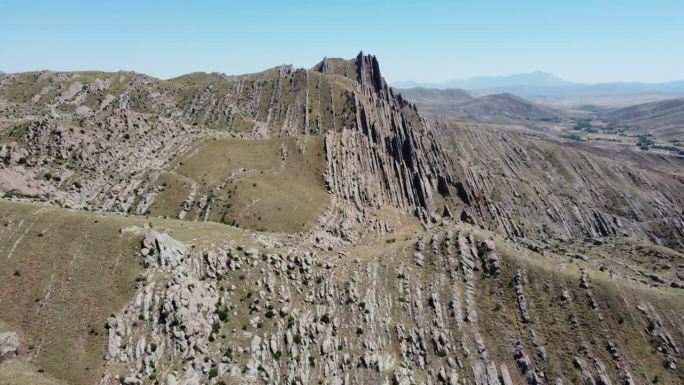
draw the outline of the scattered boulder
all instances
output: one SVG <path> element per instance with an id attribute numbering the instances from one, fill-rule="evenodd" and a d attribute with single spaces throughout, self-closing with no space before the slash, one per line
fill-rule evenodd
<path id="1" fill-rule="evenodd" d="M 5 332 L 0 334 L 0 362 L 1 362 L 15 358 L 17 356 L 19 349 L 19 339 L 16 333 L 12 332 Z"/>
<path id="2" fill-rule="evenodd" d="M 496 277 L 500 276 L 501 272 L 500 259 L 496 252 L 496 248 L 495 244 L 493 240 L 485 240 L 480 243 L 478 248 L 478 252 L 482 260 L 485 272 L 489 273 L 491 275 Z"/>
<path id="3" fill-rule="evenodd" d="M 77 108 L 76 107 L 75 114 L 78 115 L 80 117 L 89 117 L 93 115 L 93 113 L 91 109 L 89 107 L 85 106 L 81 106 Z"/>

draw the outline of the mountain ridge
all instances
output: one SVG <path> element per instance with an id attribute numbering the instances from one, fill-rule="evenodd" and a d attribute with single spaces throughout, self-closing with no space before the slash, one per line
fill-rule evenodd
<path id="1" fill-rule="evenodd" d="M 522 96 L 548 97 L 599 96 L 645 94 L 652 93 L 661 94 L 684 95 L 684 80 L 648 83 L 644 82 L 620 82 L 586 83 L 567 81 L 547 72 L 539 71 L 525 73 L 499 76 L 479 76 L 466 79 L 454 80 L 441 83 L 426 83 L 410 81 L 400 81 L 392 83 L 392 87 L 401 88 L 415 88 L 415 87 L 445 89 L 450 88 L 462 88 L 468 90 L 472 90 L 496 92 L 508 92 Z"/>
<path id="2" fill-rule="evenodd" d="M 12 356 L 0 369 L 0 382 L 32 384 L 31 378 L 43 376 L 57 383 L 123 385 L 313 384 L 559 385 L 565 383 L 675 384 L 681 382 L 683 279 L 684 223 L 680 176 L 652 171 L 562 142 L 552 142 L 476 124 L 427 119 L 416 106 L 386 84 L 375 56 L 360 54 L 353 59 L 324 59 L 309 70 L 283 66 L 240 77 L 196 72 L 166 81 L 132 73 L 23 73 L 0 78 L 0 208 L 4 224 L 0 228 L 0 299 L 0 341 Z M 519 103 L 516 96 L 505 95 L 492 97 Z M 466 93 L 446 93 L 449 98 L 467 97 Z"/>
<path id="3" fill-rule="evenodd" d="M 563 112 L 531 101 L 509 93 L 495 93 L 477 97 L 471 96 L 467 91 L 459 89 L 443 89 L 411 88 L 409 89 L 396 89 L 400 94 L 418 107 L 420 112 L 429 118 L 446 119 L 453 119 L 477 122 L 497 123 L 529 121 L 559 121 L 565 120 L 569 117 Z"/>
<path id="4" fill-rule="evenodd" d="M 14 111 L 44 118 L 15 125 L 5 136 L 4 157 L 12 165 L 0 171 L 5 189 L 19 185 L 17 192 L 34 198 L 46 196 L 63 204 L 127 211 L 142 214 L 154 206 L 155 199 L 173 199 L 158 204 L 174 211 L 185 195 L 194 216 L 229 214 L 239 208 L 212 210 L 212 199 L 224 200 L 226 207 L 234 202 L 231 193 L 214 190 L 221 186 L 196 181 L 170 194 L 159 194 L 156 184 L 168 183 L 170 169 L 152 176 L 136 175 L 130 182 L 137 186 L 135 191 L 126 186 L 127 175 L 121 174 L 115 186 L 100 174 L 67 171 L 62 164 L 59 178 L 40 178 L 47 171 L 39 164 L 52 161 L 55 153 L 82 169 L 81 162 L 97 168 L 112 162 L 122 162 L 122 170 L 137 169 L 142 173 L 149 162 L 159 164 L 168 163 L 166 145 L 188 150 L 193 142 L 212 135 L 213 130 L 226 131 L 235 136 L 259 139 L 295 137 L 298 144 L 310 135 L 321 139 L 325 188 L 339 198 L 336 203 L 346 205 L 350 214 L 342 227 L 330 230 L 351 240 L 356 237 L 342 228 L 369 218 L 363 214 L 364 209 L 390 205 L 408 213 L 414 213 L 425 222 L 444 212 L 466 217 L 486 227 L 502 225 L 494 207 L 484 205 L 474 212 L 468 206 L 484 199 L 475 182 L 466 183 L 470 175 L 463 164 L 439 143 L 434 123 L 420 116 L 415 107 L 386 84 L 375 57 L 361 53 L 352 59 L 324 59 L 310 70 L 281 66 L 258 73 L 234 77 L 217 74 L 196 73 L 165 81 L 133 73 L 63 73 L 43 72 L 11 75 L 0 82 L 0 98 L 5 97 Z M 501 108 L 487 101 L 511 102 L 511 112 L 535 107 L 511 95 L 503 95 L 466 102 L 496 112 Z M 131 144 L 141 146 L 152 128 L 160 130 L 159 137 L 171 136 L 169 140 L 151 141 L 160 148 L 143 147 L 135 148 L 140 158 L 125 157 L 126 137 L 137 138 Z M 603 215 L 614 215 L 608 210 L 601 214 L 593 214 L 590 226 L 605 227 Z M 98 128 L 103 119 L 118 130 L 106 134 Z M 74 129 L 73 124 L 90 128 L 97 138 Z M 371 173 L 374 177 L 356 179 L 361 169 Z M 644 223 L 638 233 L 656 230 Z M 125 141 L 105 141 L 114 134 Z M 54 141 L 53 132 L 61 132 L 61 141 Z M 197 198 L 202 202 L 200 209 L 193 205 Z M 40 184 L 31 183 L 30 178 L 41 179 Z M 557 119 L 556 114 L 540 117 Z M 185 215 L 164 211 L 159 214 Z M 25 170 L 24 163 L 34 167 Z M 608 233 L 621 231 L 616 227 Z"/>

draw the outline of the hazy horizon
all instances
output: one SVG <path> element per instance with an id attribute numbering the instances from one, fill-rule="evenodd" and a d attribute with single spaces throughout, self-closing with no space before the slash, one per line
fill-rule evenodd
<path id="1" fill-rule="evenodd" d="M 437 85 L 457 81 L 465 81 L 474 80 L 480 78 L 494 78 L 498 77 L 503 78 L 521 75 L 526 75 L 538 73 L 542 73 L 554 76 L 561 80 L 579 84 L 589 84 L 587 85 L 606 83 L 636 83 L 653 84 L 673 82 L 680 81 L 684 81 L 684 78 L 671 79 L 660 81 L 650 81 L 628 80 L 620 80 L 592 82 L 588 82 L 576 81 L 564 78 L 548 71 L 538 69 L 515 73 L 487 74 L 483 74 L 462 78 L 447 79 L 440 81 L 421 81 L 413 79 L 396 80 L 389 82 L 393 84 L 406 83 L 431 84 Z"/>
<path id="2" fill-rule="evenodd" d="M 23 2 L 11 0 L 2 5 L 3 15 L 0 32 L 9 39 L 0 46 L 0 71 L 13 72 L 47 69 L 58 71 L 99 70 L 105 71 L 132 70 L 164 79 L 196 71 L 236 74 L 257 72 L 283 63 L 309 69 L 325 56 L 352 58 L 361 50 L 378 56 L 384 76 L 390 83 L 413 81 L 421 83 L 438 83 L 481 76 L 501 76 L 538 71 L 548 72 L 562 79 L 578 83 L 639 82 L 655 83 L 684 79 L 684 53 L 680 42 L 684 40 L 684 4 L 676 1 L 659 1 L 647 3 L 609 1 L 597 3 L 586 0 L 565 4 L 550 4 L 534 1 L 486 1 L 475 4 L 438 1 L 417 4 L 409 1 L 381 1 L 370 4 L 355 0 L 331 3 L 322 8 L 314 1 L 303 1 L 296 6 L 270 1 L 230 4 L 213 0 L 191 5 L 178 1 L 166 2 L 163 7 L 150 2 L 93 3 L 82 1 L 53 2 L 45 1 Z"/>

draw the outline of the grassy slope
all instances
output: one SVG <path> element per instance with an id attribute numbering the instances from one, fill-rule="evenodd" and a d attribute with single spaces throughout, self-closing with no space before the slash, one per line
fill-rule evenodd
<path id="1" fill-rule="evenodd" d="M 0 384 L 51 384 L 58 380 L 68 383 L 96 383 L 106 346 L 104 323 L 107 317 L 129 302 L 135 291 L 135 280 L 142 270 L 137 253 L 140 237 L 126 232 L 120 234 L 120 229 L 133 225 L 142 226 L 148 222 L 182 240 L 204 240 L 211 242 L 226 239 L 241 239 L 244 234 L 238 229 L 215 223 L 197 223 L 159 219 L 85 212 L 0 200 L 0 315 L 1 329 L 17 331 L 23 350 L 22 357 L 31 359 L 32 367 L 21 364 L 4 365 L 0 371 Z M 32 373 L 33 368 L 45 373 Z"/>
<path id="2" fill-rule="evenodd" d="M 610 126 L 611 128 L 632 130 L 644 134 L 651 133 L 666 139 L 681 139 L 684 135 L 684 124 L 681 123 L 684 118 L 684 98 L 678 98 L 639 104 L 607 111 L 601 116 Z"/>
<path id="3" fill-rule="evenodd" d="M 122 307 L 132 297 L 136 277 L 140 271 L 139 262 L 135 256 L 137 241 L 135 236 L 119 234 L 120 221 L 98 220 L 97 216 L 41 208 L 36 206 L 1 203 L 3 221 L 0 235 L 3 263 L 0 268 L 0 316 L 11 329 L 20 331 L 22 345 L 28 348 L 28 353 L 37 367 L 58 378 L 77 383 L 95 382 L 104 349 L 103 339 L 95 333 L 102 334 L 102 326 L 108 315 Z"/>
<path id="4" fill-rule="evenodd" d="M 658 377 L 661 384 L 676 384 L 684 378 L 684 370 L 668 371 L 663 365 L 663 355 L 657 352 L 654 340 L 647 335 L 646 327 L 636 306 L 643 303 L 650 303 L 665 320 L 668 328 L 674 326 L 666 320 L 678 320 L 677 312 L 684 307 L 684 299 L 678 289 L 662 288 L 651 288 L 622 279 L 611 278 L 608 272 L 599 271 L 595 266 L 570 258 L 544 258 L 535 253 L 517 249 L 500 241 L 500 253 L 505 256 L 503 274 L 498 280 L 487 279 L 489 288 L 479 292 L 478 301 L 484 327 L 491 343 L 497 347 L 497 354 L 503 359 L 511 356 L 515 338 L 503 338 L 506 334 L 526 336 L 523 341 L 531 358 L 544 368 L 550 378 L 567 373 L 576 374 L 575 378 L 566 378 L 574 383 L 582 383 L 578 372 L 572 367 L 573 357 L 583 357 L 585 351 L 601 360 L 606 365 L 610 378 L 620 378 L 606 346 L 607 341 L 614 342 L 624 361 L 632 364 L 628 367 L 638 384 Z M 521 322 L 512 277 L 519 269 L 525 278 L 524 288 L 533 327 L 539 340 L 549 355 L 546 362 L 534 358 L 533 342 L 527 335 L 527 326 Z M 599 310 L 594 309 L 587 295 L 588 291 L 580 287 L 580 267 L 587 269 L 590 278 L 591 288 Z M 561 291 L 569 290 L 572 299 L 570 304 L 563 307 L 560 303 Z M 574 317 L 577 321 L 577 326 L 570 321 Z M 645 373 L 646 379 L 637 374 Z M 605 317 L 602 321 L 599 317 L 599 313 Z M 503 308 L 497 309 L 497 303 Z"/>
<path id="5" fill-rule="evenodd" d="M 119 230 L 132 225 L 140 226 L 149 222 L 156 228 L 168 232 L 180 240 L 213 243 L 227 238 L 249 243 L 247 233 L 236 228 L 215 223 L 195 222 L 94 213 L 0 200 L 0 213 L 8 225 L 0 227 L 0 258 L 7 262 L 0 265 L 0 330 L 16 330 L 20 335 L 23 347 L 34 345 L 27 353 L 33 362 L 5 364 L 0 372 L 0 383 L 21 384 L 95 383 L 99 377 L 99 369 L 106 342 L 103 323 L 108 315 L 124 306 L 132 297 L 140 261 L 136 255 L 139 237 Z M 634 374 L 644 370 L 649 380 L 659 376 L 661 383 L 677 383 L 683 373 L 664 370 L 661 354 L 656 352 L 635 307 L 642 301 L 650 302 L 665 319 L 677 319 L 676 310 L 684 308 L 684 298 L 674 289 L 653 289 L 616 279 L 588 264 L 593 291 L 605 320 L 601 321 L 587 299 L 585 290 L 579 287 L 579 261 L 566 258 L 562 270 L 559 257 L 545 257 L 520 249 L 498 238 L 500 254 L 504 257 L 503 274 L 499 279 L 478 277 L 477 300 L 481 334 L 486 338 L 490 355 L 500 362 L 511 362 L 513 341 L 522 336 L 528 355 L 551 376 L 562 373 L 570 381 L 576 370 L 570 366 L 574 356 L 583 356 L 582 344 L 605 363 L 612 379 L 618 377 L 605 347 L 607 339 L 617 344 L 624 359 L 640 366 L 631 368 Z M 377 290 L 389 290 L 396 283 L 397 265 L 412 266 L 413 237 L 424 233 L 414 225 L 407 224 L 400 232 L 381 239 L 371 240 L 353 249 L 350 254 L 365 260 L 379 258 L 383 271 Z M 512 281 L 513 274 L 520 269 L 525 277 L 525 293 L 536 333 L 550 356 L 545 364 L 537 360 L 525 325 L 520 322 Z M 408 275 L 421 274 L 426 283 L 438 282 L 444 268 L 431 265 Z M 562 289 L 571 290 L 573 301 L 569 306 L 559 306 L 559 296 Z M 517 370 L 509 366 L 516 381 L 522 381 Z M 580 324 L 574 327 L 569 320 L 573 314 Z M 349 275 L 340 273 L 338 279 L 348 279 Z M 490 237 L 491 233 L 483 232 L 480 237 Z M 406 254 L 398 250 L 405 248 L 411 250 Z M 393 315 L 403 319 L 402 311 Z M 91 327 L 99 334 L 89 333 Z"/>
<path id="6" fill-rule="evenodd" d="M 34 366 L 21 361 L 13 360 L 0 364 L 0 384 L 7 385 L 65 385 L 68 383 L 48 376 L 44 373 L 40 372 Z"/>
<path id="7" fill-rule="evenodd" d="M 663 355 L 657 351 L 657 341 L 648 335 L 643 318 L 636 307 L 643 303 L 651 303 L 661 317 L 678 345 L 682 345 L 676 323 L 684 306 L 684 298 L 678 289 L 664 288 L 653 288 L 620 278 L 611 278 L 608 272 L 602 272 L 594 265 L 571 258 L 552 254 L 545 256 L 523 249 L 488 232 L 461 223 L 458 227 L 467 233 L 474 231 L 478 239 L 494 237 L 502 260 L 502 275 L 496 279 L 477 272 L 475 282 L 479 333 L 486 341 L 488 356 L 498 363 L 506 363 L 515 383 L 527 383 L 513 361 L 515 342 L 520 339 L 534 367 L 544 370 L 550 383 L 557 377 L 564 378 L 564 383 L 583 384 L 578 370 L 573 365 L 574 357 L 580 357 L 593 368 L 587 354 L 601 360 L 614 384 L 620 377 L 616 365 L 607 348 L 608 340 L 615 345 L 637 384 L 649 383 L 657 378 L 660 384 L 680 384 L 684 376 L 684 369 L 668 370 L 663 365 Z M 424 295 L 428 298 L 430 292 L 443 293 L 449 299 L 452 291 L 442 259 L 426 253 L 426 266 L 415 269 L 412 259 L 414 239 L 396 235 L 396 242 L 385 243 L 380 238 L 375 245 L 354 248 L 349 254 L 362 259 L 369 264 L 374 258 L 380 261 L 379 288 L 372 287 L 371 292 L 395 293 L 392 306 L 400 310 L 403 302 L 398 292 L 402 279 L 397 278 L 398 267 L 409 277 L 417 277 L 423 283 Z M 547 360 L 538 358 L 527 324 L 522 322 L 513 282 L 516 271 L 521 271 L 524 278 L 523 288 L 537 341 L 546 348 Z M 454 319 L 449 319 L 450 325 L 446 333 L 463 333 L 472 349 L 474 342 L 474 326 L 466 322 L 464 329 L 458 330 Z M 587 269 L 598 309 L 593 308 L 586 289 L 580 287 L 580 267 Z M 394 323 L 411 322 L 411 317 L 399 310 L 391 314 Z M 568 290 L 572 299 L 568 305 L 562 305 L 560 298 L 563 290 Z M 427 300 L 423 304 L 426 312 L 432 311 Z M 369 288 L 364 283 L 358 292 L 362 293 Z M 336 278 L 343 281 L 349 277 L 341 274 Z M 461 299 L 465 298 L 464 287 L 460 287 Z M 364 265 L 356 265 L 360 272 Z M 353 320 L 359 325 L 363 321 Z"/>
<path id="8" fill-rule="evenodd" d="M 322 170 L 324 160 L 321 137 L 313 136 L 260 141 L 229 138 L 208 141 L 181 159 L 173 171 L 162 174 L 157 183 L 166 186 L 165 191 L 158 196 L 150 210 L 150 214 L 156 216 L 163 215 L 176 218 L 183 202 L 191 190 L 193 184 L 197 185 L 196 202 L 203 194 L 212 197 L 208 220 L 239 225 L 246 228 L 285 232 L 297 232 L 312 224 L 327 204 L 328 197 L 323 185 Z M 185 219 L 202 218 L 204 215 L 195 203 Z M 281 149 L 284 145 L 289 155 L 285 161 L 281 160 Z M 300 143 L 305 150 L 300 154 Z"/>

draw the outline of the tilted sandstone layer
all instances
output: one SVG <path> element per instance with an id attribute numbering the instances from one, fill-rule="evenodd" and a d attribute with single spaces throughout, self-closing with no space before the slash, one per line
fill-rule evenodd
<path id="1" fill-rule="evenodd" d="M 360 55 L 354 60 L 326 59 L 310 70 L 280 67 L 257 74 L 233 77 L 217 74 L 190 74 L 167 82 L 133 74 L 69 74 L 48 72 L 14 75 L 2 80 L 0 93 L 9 103 L 6 110 L 16 117 L 39 115 L 36 119 L 16 122 L 5 129 L 2 151 L 5 166 L 1 174 L 10 191 L 10 181 L 23 187 L 13 189 L 15 193 L 80 206 L 126 211 L 136 199 L 136 190 L 151 190 L 155 172 L 163 168 L 174 155 L 187 150 L 192 142 L 226 132 L 232 135 L 260 138 L 306 134 L 325 135 L 325 151 L 328 162 L 326 177 L 328 188 L 337 198 L 354 203 L 358 209 L 391 205 L 410 213 L 418 209 L 424 218 L 439 208 L 436 195 L 447 195 L 458 177 L 458 163 L 447 157 L 432 136 L 429 124 L 418 115 L 414 108 L 393 93 L 382 78 L 375 57 Z M 16 173 L 25 175 L 24 180 L 14 181 Z"/>
<path id="2" fill-rule="evenodd" d="M 673 383 L 682 379 L 682 264 L 675 261 L 682 255 L 656 244 L 682 250 L 683 240 L 681 181 L 667 175 L 651 175 L 635 166 L 563 146 L 515 134 L 427 121 L 384 82 L 376 58 L 361 54 L 353 60 L 326 59 L 309 70 L 282 66 L 252 75 L 192 74 L 165 81 L 133 73 L 33 73 L 9 75 L 0 81 L 0 186 L 5 196 L 85 209 L 145 215 L 168 194 L 173 219 L 162 222 L 190 241 L 181 243 L 160 229 L 127 225 L 120 234 L 141 238 L 137 262 L 143 265 L 133 300 L 110 316 L 98 314 L 107 324 L 91 326 L 90 338 L 106 337 L 103 366 L 85 374 L 71 362 L 59 379 L 101 376 L 101 384 L 289 383 L 380 384 L 643 384 L 655 380 Z M 218 194 L 237 194 L 233 180 L 272 173 L 287 179 L 295 167 L 320 170 L 303 159 L 318 153 L 310 144 L 320 145 L 321 165 L 319 178 L 297 178 L 327 189 L 330 200 L 313 228 L 293 227 L 288 235 L 249 231 L 240 240 L 228 234 L 237 228 L 204 222 L 219 200 Z M 206 158 L 194 168 L 180 163 L 207 149 L 206 143 L 240 143 L 241 138 L 279 146 L 271 165 L 243 165 L 218 176 L 207 172 L 219 161 L 240 163 L 233 158 Z M 8 259 L 27 236 L 46 237 L 30 232 L 39 217 L 30 220 L 15 213 L 0 232 Z M 50 238 L 69 243 L 56 225 L 45 227 Z M 96 223 L 106 215 L 78 212 Z M 7 279 L 18 280 L 22 272 L 1 271 Z M 75 261 L 81 241 L 68 245 Z M 247 194 L 256 194 L 258 183 L 249 180 Z M 113 216 L 126 224 L 143 218 Z M 40 358 L 40 349 L 32 350 L 23 357 Z M 54 216 L 71 216 L 74 211 L 58 210 Z M 245 207 L 259 204 L 259 199 L 249 199 Z M 216 177 L 218 188 L 206 181 Z M 10 295 L 18 290 L 4 285 Z"/>
<path id="3" fill-rule="evenodd" d="M 144 213 L 160 190 L 158 175 L 171 169 L 170 162 L 177 154 L 189 151 L 194 142 L 226 134 L 254 138 L 299 135 L 323 135 L 326 160 L 325 183 L 345 214 L 335 220 L 346 225 L 327 226 L 330 232 L 350 239 L 350 225 L 370 221 L 367 210 L 391 206 L 407 213 L 415 213 L 427 223 L 435 214 L 457 215 L 489 228 L 497 228 L 510 236 L 542 240 L 546 238 L 563 239 L 627 234 L 681 249 L 684 229 L 678 182 L 657 180 L 633 166 L 606 160 L 563 147 L 520 140 L 511 135 L 475 129 L 446 128 L 423 119 L 414 108 L 385 84 L 375 57 L 361 54 L 353 60 L 325 59 L 310 70 L 282 66 L 253 75 L 191 74 L 165 81 L 131 73 L 32 73 L 7 76 L 0 83 L 0 94 L 6 114 L 15 118 L 4 123 L 0 185 L 7 192 L 78 207 Z M 190 204 L 202 197 L 189 196 Z"/>
<path id="4" fill-rule="evenodd" d="M 463 183 L 467 186 L 462 195 L 471 204 L 468 211 L 477 222 L 497 230 L 511 237 L 539 239 L 551 238 L 567 241 L 580 238 L 632 236 L 680 250 L 684 247 L 684 197 L 681 192 L 683 180 L 679 177 L 658 172 L 642 170 L 627 162 L 600 156 L 575 148 L 556 143 L 528 137 L 520 133 L 500 131 L 464 124 L 449 123 L 439 127 L 445 141 L 450 142 L 449 148 L 468 165 Z M 476 191 L 476 196 L 469 195 L 465 190 Z"/>
<path id="5" fill-rule="evenodd" d="M 650 297 L 655 294 L 627 283 L 608 279 L 589 261 L 575 263 L 572 257 L 527 253 L 512 243 L 485 238 L 487 234 L 469 226 L 449 224 L 443 229 L 387 246 L 384 251 L 361 255 L 353 249 L 340 258 L 276 238 L 254 249 L 230 241 L 218 246 L 189 247 L 151 229 L 138 229 L 143 236 L 141 255 L 147 267 L 133 302 L 107 321 L 108 346 L 103 384 L 142 384 L 157 380 L 172 384 L 217 383 L 218 379 L 225 383 L 350 384 L 481 384 L 485 385 L 590 383 L 595 384 L 636 384 L 650 381 L 653 363 L 671 368 L 667 378 L 676 378 L 684 335 L 679 327 L 684 320 L 673 308 L 681 306 L 681 298 L 664 296 L 657 302 Z M 647 359 L 639 352 L 657 348 Z M 611 291 L 620 286 L 619 294 Z"/>

